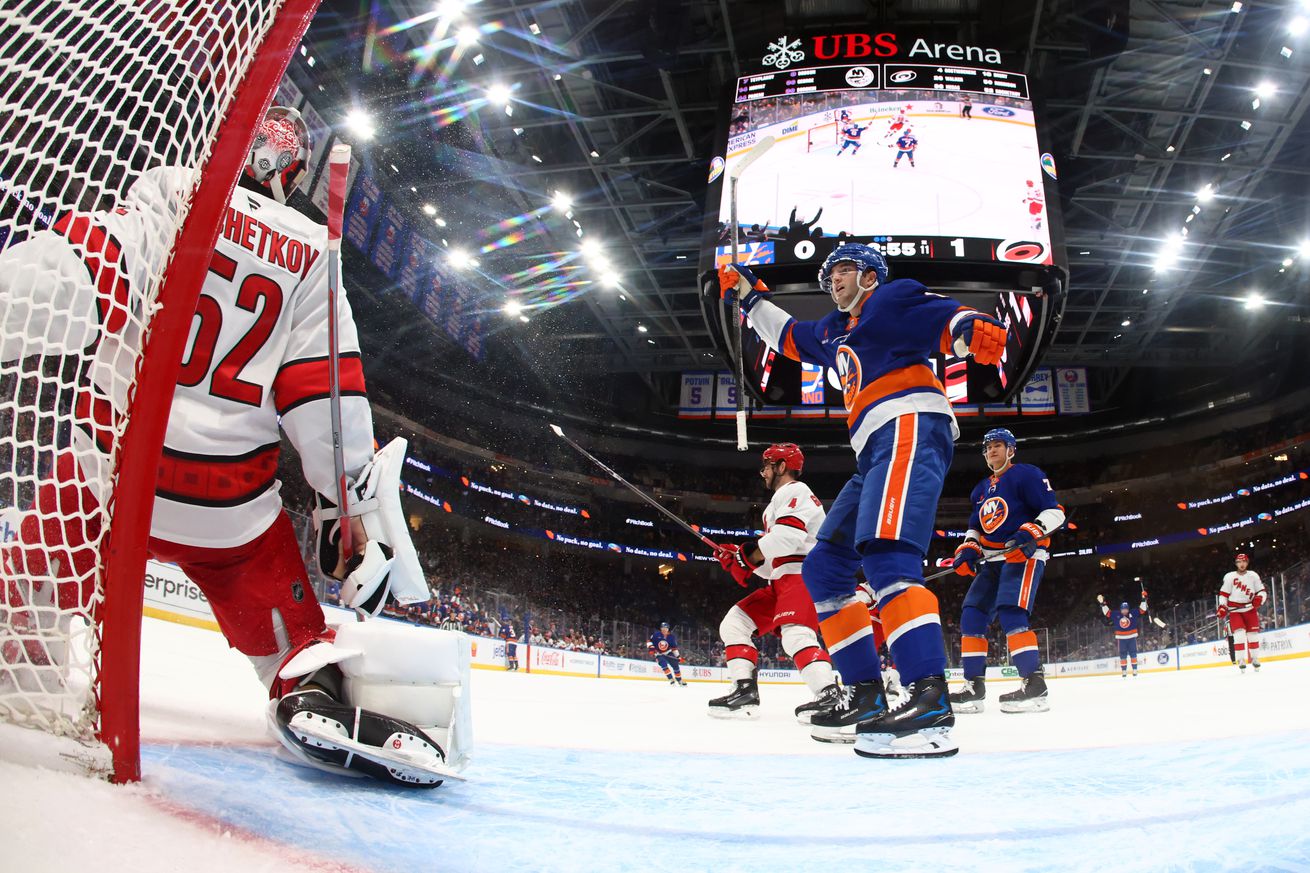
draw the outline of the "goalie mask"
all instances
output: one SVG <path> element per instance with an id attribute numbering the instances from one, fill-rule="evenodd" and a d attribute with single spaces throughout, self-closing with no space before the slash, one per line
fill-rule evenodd
<path id="1" fill-rule="evenodd" d="M 287 107 L 274 106 L 269 109 L 259 126 L 249 154 L 245 172 L 247 176 L 268 189 L 277 201 L 285 204 L 290 192 L 296 187 L 307 172 L 310 152 L 310 141 L 307 127 L 298 111 Z"/>

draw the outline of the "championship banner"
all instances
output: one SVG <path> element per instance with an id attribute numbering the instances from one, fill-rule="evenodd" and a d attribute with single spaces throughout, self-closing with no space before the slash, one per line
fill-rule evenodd
<path id="1" fill-rule="evenodd" d="M 399 289 L 408 298 L 417 302 L 418 293 L 428 275 L 433 269 L 439 254 L 439 249 L 435 244 L 413 232 L 408 235 L 408 244 L 395 278 Z"/>
<path id="2" fill-rule="evenodd" d="M 346 207 L 343 235 L 359 252 L 368 253 L 369 244 L 382 207 L 382 192 L 370 171 L 365 170 L 357 180 Z"/>
<path id="3" fill-rule="evenodd" d="M 374 265 L 390 279 L 395 279 L 398 268 L 401 262 L 401 252 L 405 249 L 409 234 L 408 223 L 403 213 L 393 204 L 388 201 L 381 213 L 379 230 L 370 254 L 370 259 Z"/>
<path id="4" fill-rule="evenodd" d="M 714 410 L 716 419 L 734 419 L 736 408 L 737 387 L 733 375 L 727 372 L 721 372 L 716 375 L 716 390 Z"/>
<path id="5" fill-rule="evenodd" d="M 684 419 L 709 419 L 712 415 L 712 408 L 714 380 L 714 374 L 709 372 L 682 373 L 682 380 L 678 413 L 678 417 Z"/>
<path id="6" fill-rule="evenodd" d="M 804 406 L 823 406 L 825 402 L 825 369 L 822 365 L 818 365 L 807 362 L 801 362 L 801 401 Z"/>
<path id="7" fill-rule="evenodd" d="M 1021 392 L 1020 403 L 1021 415 L 1054 415 L 1056 411 L 1053 374 L 1050 368 L 1042 367 L 1035 370 Z"/>
<path id="8" fill-rule="evenodd" d="M 1087 371 L 1085 367 L 1070 367 L 1056 369 L 1056 393 L 1059 412 L 1063 414 L 1090 414 L 1090 408 Z"/>

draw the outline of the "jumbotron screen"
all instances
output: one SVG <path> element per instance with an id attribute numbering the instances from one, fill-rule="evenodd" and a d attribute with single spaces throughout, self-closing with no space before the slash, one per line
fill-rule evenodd
<path id="1" fill-rule="evenodd" d="M 743 172 L 738 188 L 740 259 L 754 264 L 818 264 L 841 241 L 877 244 L 894 263 L 897 259 L 1053 264 L 1051 201 L 1045 183 L 1057 173 L 1052 156 L 1041 149 L 1027 77 L 1007 65 L 1001 52 L 994 48 L 935 43 L 891 33 L 845 33 L 791 39 L 782 35 L 746 64 L 759 70 L 738 79 L 725 122 L 726 145 L 711 165 L 711 214 L 717 195 L 716 264 L 729 258 L 729 177 L 735 166 L 760 141 L 772 135 L 777 142 Z"/>

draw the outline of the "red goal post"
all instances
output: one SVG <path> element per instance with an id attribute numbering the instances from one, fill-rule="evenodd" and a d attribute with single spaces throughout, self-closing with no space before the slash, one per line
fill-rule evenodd
<path id="1" fill-rule="evenodd" d="M 19 541 L 5 544 L 0 581 L 0 718 L 107 746 L 114 782 L 140 778 L 138 690 L 144 571 L 157 464 L 180 362 L 222 218 L 249 152 L 255 130 L 320 0 L 16 0 L 0 6 L 0 144 L 0 255 L 21 258 L 24 243 L 60 231 L 81 255 L 99 294 L 100 335 L 79 351 L 35 334 L 31 310 L 21 322 L 19 294 L 0 281 L 0 316 L 6 353 L 0 361 L 0 416 L 13 435 L 0 431 L 0 506 L 19 520 Z M 184 166 L 198 181 L 189 196 L 168 203 L 160 227 L 174 240 L 157 261 L 133 264 L 106 233 L 94 242 L 96 216 L 117 207 L 141 173 L 158 166 Z M 100 503 L 74 521 L 39 511 L 33 496 L 60 484 L 52 458 L 71 456 L 89 482 L 88 465 L 101 464 Z M 66 602 L 70 536 L 84 535 L 95 556 L 94 571 L 75 583 L 74 605 Z M 114 346 L 125 377 L 110 389 L 96 384 L 106 346 Z M 78 447 L 78 431 L 93 434 L 94 453 Z M 27 284 L 38 295 L 56 273 Z M 29 530 L 58 530 L 29 540 Z"/>
<path id="2" fill-rule="evenodd" d="M 818 149 L 837 146 L 838 127 L 835 120 L 810 127 L 807 132 L 807 153 Z"/>

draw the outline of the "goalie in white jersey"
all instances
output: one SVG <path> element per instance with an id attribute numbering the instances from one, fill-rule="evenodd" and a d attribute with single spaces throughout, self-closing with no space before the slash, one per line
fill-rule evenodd
<path id="1" fill-rule="evenodd" d="M 728 675 L 736 684 L 728 695 L 709 701 L 709 715 L 724 718 L 755 718 L 758 713 L 759 697 L 757 679 L 758 651 L 751 641 L 752 635 L 777 632 L 782 645 L 816 699 L 795 709 L 797 720 L 808 724 L 814 712 L 833 706 L 839 694 L 829 656 L 819 643 L 817 612 L 801 577 L 801 564 L 815 544 L 818 531 L 826 516 L 822 504 L 800 477 L 804 462 L 803 452 L 793 443 L 771 445 L 763 454 L 760 474 L 773 496 L 764 513 L 765 534 L 753 543 L 722 545 L 716 556 L 724 567 L 743 588 L 756 574 L 769 581 L 766 587 L 755 590 L 731 607 L 721 623 L 720 632 L 725 647 Z"/>
<path id="2" fill-rule="evenodd" d="M 260 125 L 246 168 L 223 219 L 181 364 L 159 463 L 149 545 L 152 557 L 177 564 L 202 589 L 229 644 L 249 657 L 270 694 L 269 716 L 280 740 L 303 764 L 429 787 L 465 764 L 470 737 L 467 698 L 468 645 L 461 636 L 362 622 L 329 631 L 309 580 L 291 521 L 283 509 L 276 474 L 282 429 L 297 450 L 306 482 L 319 494 L 315 519 L 322 572 L 343 580 L 342 600 L 364 616 L 378 613 L 390 596 L 405 604 L 430 597 L 399 506 L 399 474 L 407 445 L 398 439 L 376 453 L 354 319 L 342 292 L 338 309 L 342 437 L 354 555 L 342 553 L 329 404 L 327 230 L 284 204 L 309 163 L 308 131 L 296 110 L 273 107 Z M 58 453 L 53 480 L 44 484 L 5 558 L 6 602 L 24 599 L 90 615 L 100 515 L 82 509 L 104 502 L 112 435 L 107 431 L 124 409 L 135 360 L 123 350 L 139 347 L 143 316 L 129 289 L 144 286 L 167 257 L 175 211 L 194 181 L 184 168 L 158 167 L 144 171 L 114 210 L 64 215 L 54 226 L 0 253 L 0 296 L 4 338 L 22 337 L 18 348 L 0 348 L 0 360 L 34 353 L 91 357 L 77 385 L 71 444 Z"/>
<path id="3" fill-rule="evenodd" d="M 1259 640 L 1260 630 L 1258 610 L 1266 600 L 1266 590 L 1258 574 L 1249 569 L 1249 555 L 1239 553 L 1235 559 L 1236 570 L 1225 574 L 1219 596 L 1219 603 L 1216 614 L 1221 619 L 1227 618 L 1232 636 L 1234 660 L 1244 673 L 1248 662 L 1257 672 L 1261 665 L 1259 658 Z"/>

